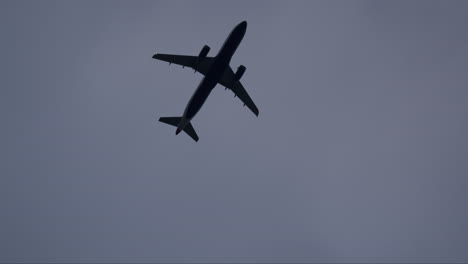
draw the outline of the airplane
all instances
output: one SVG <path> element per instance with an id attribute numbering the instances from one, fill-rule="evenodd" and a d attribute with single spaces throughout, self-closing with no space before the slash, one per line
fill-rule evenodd
<path id="1" fill-rule="evenodd" d="M 190 121 L 191 121 L 201 108 L 212 91 L 218 83 L 234 92 L 234 97 L 238 97 L 256 116 L 260 115 L 257 107 L 250 97 L 240 81 L 246 69 L 244 65 L 240 65 L 235 73 L 229 65 L 232 57 L 244 37 L 247 26 L 247 21 L 241 21 L 232 31 L 215 57 L 206 57 L 211 48 L 206 45 L 202 48 L 198 56 L 175 55 L 167 54 L 155 54 L 152 58 L 175 64 L 181 65 L 183 67 L 190 67 L 196 72 L 201 73 L 204 77 L 189 101 L 182 116 L 183 117 L 161 117 L 158 121 L 177 127 L 176 136 L 182 131 L 187 133 L 192 139 L 198 142 L 199 138 Z"/>

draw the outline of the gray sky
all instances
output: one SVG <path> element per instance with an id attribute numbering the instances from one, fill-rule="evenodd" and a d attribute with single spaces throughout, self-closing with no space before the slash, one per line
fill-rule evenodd
<path id="1" fill-rule="evenodd" d="M 371 262 L 468 262 L 468 161 L 468 30 L 468 1 L 43 1 L 0 1 L 0 86 L 1 127 L 0 134 L 0 261 L 157 262 L 205 261 L 308 262 L 322 261 Z M 179 116 L 202 77 L 186 69 L 151 59 L 154 52 L 196 55 L 206 43 L 214 55 L 234 26 L 242 20 L 248 20 L 247 33 L 231 63 L 233 69 L 242 64 L 248 67 L 242 82 L 261 111 L 256 118 L 231 92 L 216 88 L 192 123 L 201 139 L 197 144 L 185 134 L 174 136 L 175 128 L 155 121 L 161 116 Z"/>

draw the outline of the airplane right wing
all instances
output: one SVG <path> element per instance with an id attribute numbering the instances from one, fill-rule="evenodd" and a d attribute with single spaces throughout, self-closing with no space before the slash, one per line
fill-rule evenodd
<path id="1" fill-rule="evenodd" d="M 241 83 L 241 82 L 235 79 L 235 74 L 232 69 L 231 67 L 228 67 L 221 79 L 219 83 L 225 87 L 232 90 L 237 97 L 257 116 L 259 115 L 259 111 L 257 107 Z"/>
<path id="2" fill-rule="evenodd" d="M 162 54 L 158 54 L 160 53 L 156 54 L 151 58 L 172 63 L 183 66 L 184 67 L 188 67 L 193 69 L 198 72 L 203 73 L 201 74 L 206 75 L 208 71 L 213 60 L 213 57 L 206 57 L 192 56 L 182 55 Z"/>

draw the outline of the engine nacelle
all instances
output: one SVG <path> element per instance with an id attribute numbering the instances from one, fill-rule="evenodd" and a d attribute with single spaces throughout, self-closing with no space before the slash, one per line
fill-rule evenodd
<path id="1" fill-rule="evenodd" d="M 210 47 L 206 45 L 205 45 L 200 52 L 198 57 L 201 58 L 205 58 L 210 50 Z"/>
<path id="2" fill-rule="evenodd" d="M 237 70 L 235 74 L 235 77 L 234 77 L 236 81 L 239 81 L 243 75 L 246 70 L 246 67 L 242 65 L 240 65 Z"/>

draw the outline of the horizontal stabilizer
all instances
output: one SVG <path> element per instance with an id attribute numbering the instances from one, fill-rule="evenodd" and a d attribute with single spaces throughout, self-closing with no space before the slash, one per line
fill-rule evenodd
<path id="1" fill-rule="evenodd" d="M 181 117 L 161 117 L 159 120 L 159 121 L 173 126 L 178 127 L 178 126 L 180 123 L 182 119 Z"/>
<path id="2" fill-rule="evenodd" d="M 173 126 L 178 127 L 182 119 L 182 117 L 161 117 L 159 120 L 160 122 L 168 124 Z M 184 127 L 183 131 L 188 134 L 191 138 L 197 142 L 199 139 L 199 138 L 190 122 Z"/>
<path id="3" fill-rule="evenodd" d="M 197 142 L 199 139 L 199 138 L 194 129 L 191 123 L 190 122 L 185 126 L 184 131 L 185 132 L 193 139 Z"/>

